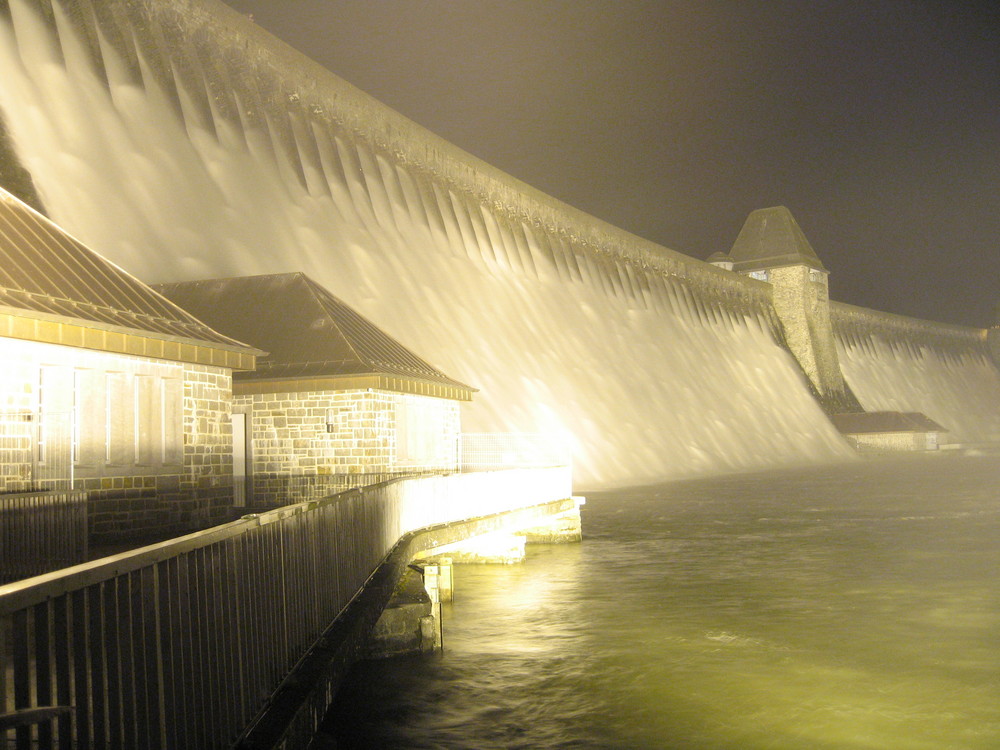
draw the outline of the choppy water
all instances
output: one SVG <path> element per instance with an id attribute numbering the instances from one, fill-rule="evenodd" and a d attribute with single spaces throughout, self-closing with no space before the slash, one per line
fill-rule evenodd
<path id="1" fill-rule="evenodd" d="M 927 748 L 1000 748 L 1000 460 L 951 456 L 699 480 L 592 495 L 584 509 L 584 544 L 536 548 L 525 565 L 458 568 L 456 601 L 446 613 L 446 651 L 439 657 L 367 664 L 355 669 L 327 723 L 342 748 Z"/>

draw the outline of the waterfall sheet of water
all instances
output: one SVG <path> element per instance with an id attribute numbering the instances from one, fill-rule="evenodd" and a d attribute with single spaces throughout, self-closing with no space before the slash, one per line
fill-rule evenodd
<path id="1" fill-rule="evenodd" d="M 54 220 L 104 255 L 148 282 L 303 270 L 441 370 L 482 390 L 463 418 L 470 431 L 542 432 L 572 448 L 580 482 L 590 486 L 844 457 L 847 449 L 812 400 L 796 364 L 779 343 L 765 285 L 736 277 L 614 229 L 519 183 L 424 131 L 293 52 L 215 0 L 92 3 L 81 0 L 8 0 L 0 14 L 0 105 L 19 155 Z"/>
<path id="2" fill-rule="evenodd" d="M 990 356 L 983 330 L 931 323 L 836 303 L 832 308 L 835 335 L 840 363 L 845 379 L 864 408 L 869 411 L 922 412 L 948 430 L 941 437 L 941 443 L 1000 443 L 1000 373 Z"/>

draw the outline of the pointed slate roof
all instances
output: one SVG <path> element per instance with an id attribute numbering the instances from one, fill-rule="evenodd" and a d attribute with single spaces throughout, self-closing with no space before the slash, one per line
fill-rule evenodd
<path id="1" fill-rule="evenodd" d="M 730 254 L 734 262 L 734 271 L 745 271 L 782 266 L 802 264 L 822 271 L 826 270 L 789 210 L 782 205 L 753 211 L 748 216 L 735 242 Z"/>
<path id="2" fill-rule="evenodd" d="M 225 333 L 246 340 L 270 353 L 258 359 L 257 371 L 239 374 L 237 380 L 245 386 L 238 393 L 372 387 L 469 401 L 475 389 L 454 380 L 421 359 L 304 274 L 290 273 L 162 284 L 155 286 L 162 294 Z M 261 385 L 252 388 L 246 385 L 255 380 Z"/>
<path id="3" fill-rule="evenodd" d="M 241 342 L 222 335 L 89 248 L 10 193 L 0 187 L 0 335 L 131 354 L 252 369 L 255 351 Z"/>

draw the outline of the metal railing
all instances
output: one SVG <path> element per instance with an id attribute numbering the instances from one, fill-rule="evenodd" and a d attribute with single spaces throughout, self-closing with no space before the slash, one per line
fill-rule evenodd
<path id="1" fill-rule="evenodd" d="M 353 598 L 403 534 L 424 527 L 552 501 L 571 495 L 569 470 L 557 468 L 400 479 L 316 501 L 284 507 L 170 541 L 0 587 L 0 716 L 40 716 L 38 723 L 11 721 L 0 723 L 0 742 L 20 748 L 99 748 L 191 749 L 229 746 L 258 713 L 282 678 Z"/>
<path id="2" fill-rule="evenodd" d="M 520 468 L 541 468 L 555 466 L 569 466 L 571 462 L 569 450 L 553 441 L 551 436 L 538 433 L 464 433 L 458 437 L 458 465 L 449 469 L 412 467 L 390 471 L 368 473 L 296 474 L 255 472 L 252 478 L 252 486 L 248 494 L 248 510 L 270 509 L 301 501 L 321 498 L 350 489 L 369 486 L 398 478 L 444 474 L 453 471 L 471 472 L 492 471 Z"/>
<path id="3" fill-rule="evenodd" d="M 395 472 L 314 474 L 276 474 L 254 473 L 252 489 L 248 497 L 247 511 L 271 509 L 298 502 L 320 499 L 352 489 L 371 486 L 398 478 L 423 475 L 429 472 L 409 471 Z"/>
<path id="4" fill-rule="evenodd" d="M 568 449 L 549 435 L 538 433 L 464 433 L 460 435 L 459 449 L 461 471 L 483 471 L 514 468 L 534 468 L 550 466 L 568 466 L 572 462 Z"/>
<path id="5" fill-rule="evenodd" d="M 84 491 L 63 491 L 0 494 L 0 583 L 14 581 L 83 562 L 87 559 L 88 546 L 87 529 L 87 495 Z"/>

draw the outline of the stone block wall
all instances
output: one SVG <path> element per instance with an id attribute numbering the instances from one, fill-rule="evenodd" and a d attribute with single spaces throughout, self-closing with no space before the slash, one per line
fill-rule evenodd
<path id="1" fill-rule="evenodd" d="M 36 428 L 34 421 L 36 406 L 33 384 L 37 379 L 38 367 L 18 341 L 10 351 L 0 351 L 5 363 L 0 368 L 0 493 L 30 491 L 38 488 L 34 480 L 34 444 Z M 0 345 L 7 340 L 0 339 Z"/>
<path id="2" fill-rule="evenodd" d="M 231 418 L 233 401 L 231 372 L 227 369 L 187 363 L 184 367 L 184 475 L 180 481 L 180 496 L 176 506 L 180 522 L 195 527 L 202 527 L 226 521 L 232 516 L 233 478 L 232 466 L 233 454 Z"/>
<path id="3" fill-rule="evenodd" d="M 234 406 L 250 413 L 251 444 L 252 504 L 270 506 L 302 501 L 340 490 L 345 475 L 390 475 L 411 471 L 457 469 L 457 443 L 460 431 L 459 403 L 450 400 L 371 389 L 254 394 L 234 397 Z M 414 446 L 421 439 L 423 446 Z"/>

